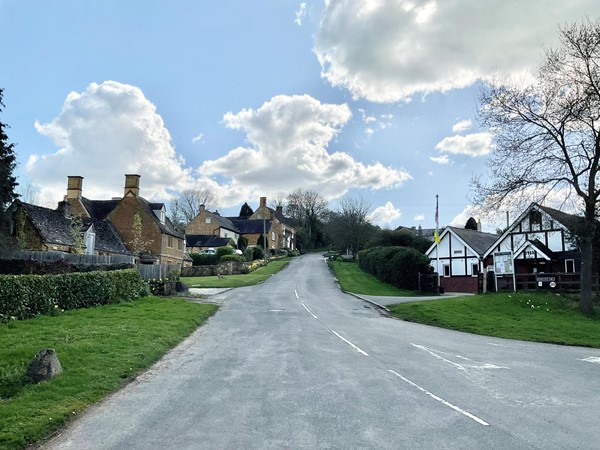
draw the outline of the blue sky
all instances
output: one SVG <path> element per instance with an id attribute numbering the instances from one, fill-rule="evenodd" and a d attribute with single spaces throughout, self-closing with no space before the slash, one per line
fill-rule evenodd
<path id="1" fill-rule="evenodd" d="M 525 78 L 537 66 L 545 50 L 555 44 L 559 25 L 600 15 L 592 0 L 531 0 L 527 2 L 466 0 L 453 2 L 405 0 L 246 1 L 83 1 L 0 0 L 0 39 L 2 47 L 0 86 L 5 89 L 2 121 L 10 125 L 9 138 L 16 143 L 20 184 L 38 188 L 37 203 L 52 207 L 65 194 L 67 175 L 84 176 L 84 196 L 101 199 L 121 195 L 125 173 L 140 173 L 142 196 L 156 201 L 165 200 L 185 188 L 210 188 L 217 196 L 216 206 L 224 214 L 236 214 L 245 200 L 255 207 L 260 196 L 273 197 L 300 187 L 319 191 L 334 208 L 343 195 L 361 196 L 371 202 L 374 222 L 384 227 L 413 226 L 434 227 L 435 194 L 440 196 L 440 224 L 464 225 L 469 215 L 478 215 L 477 205 L 469 205 L 469 178 L 485 173 L 485 160 L 492 147 L 491 134 L 476 123 L 477 95 L 486 78 L 493 75 Z M 495 218 L 479 217 L 489 229 Z"/>

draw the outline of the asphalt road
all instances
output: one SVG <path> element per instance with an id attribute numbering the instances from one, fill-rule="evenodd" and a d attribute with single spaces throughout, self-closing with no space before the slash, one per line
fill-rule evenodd
<path id="1" fill-rule="evenodd" d="M 382 315 L 374 307 L 340 291 L 321 256 L 309 255 L 294 259 L 288 268 L 257 287 L 235 289 L 222 294 L 223 306 L 211 320 L 145 374 L 76 420 L 66 431 L 43 447 L 53 449 L 408 449 L 581 449 L 600 448 L 600 350 L 530 343 L 477 336 L 399 321 Z"/>

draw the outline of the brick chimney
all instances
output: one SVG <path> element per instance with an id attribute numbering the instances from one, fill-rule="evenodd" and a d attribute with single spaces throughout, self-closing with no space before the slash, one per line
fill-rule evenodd
<path id="1" fill-rule="evenodd" d="M 266 204 L 267 198 L 265 197 L 260 197 L 260 204 L 259 208 L 266 208 Z"/>
<path id="2" fill-rule="evenodd" d="M 283 207 L 280 205 L 279 204 L 276 208 L 276 213 L 280 215 L 283 215 Z"/>
<path id="3" fill-rule="evenodd" d="M 82 197 L 82 187 L 83 177 L 79 176 L 68 176 L 67 194 L 66 197 L 67 199 L 72 198 L 76 199 Z"/>
<path id="4" fill-rule="evenodd" d="M 125 174 L 125 178 L 124 197 L 131 196 L 135 197 L 139 197 L 139 183 L 140 175 L 134 174 Z"/>

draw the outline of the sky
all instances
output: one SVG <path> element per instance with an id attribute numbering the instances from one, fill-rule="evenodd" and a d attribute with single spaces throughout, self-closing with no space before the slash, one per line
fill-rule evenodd
<path id="1" fill-rule="evenodd" d="M 486 159 L 494 147 L 491 132 L 477 122 L 478 96 L 491 76 L 525 80 L 535 72 L 547 50 L 557 45 L 559 26 L 600 16 L 597 0 L 455 0 L 319 0 L 302 2 L 284 0 L 160 1 L 0 0 L 0 87 L 4 89 L 4 109 L 0 116 L 17 153 L 20 190 L 39 204 L 54 208 L 66 193 L 67 175 L 83 176 L 83 196 L 94 199 L 107 199 L 122 195 L 126 172 L 140 174 L 141 195 L 151 201 L 168 201 L 184 189 L 210 189 L 216 196 L 215 206 L 222 215 L 236 215 L 244 201 L 256 209 L 260 197 L 275 198 L 301 188 L 319 192 L 334 210 L 342 197 L 362 198 L 371 204 L 371 220 L 380 227 L 419 226 L 433 229 L 436 198 L 439 194 L 439 225 L 464 226 L 470 214 L 481 220 L 485 230 L 495 229 L 498 218 L 481 216 L 472 199 L 470 179 L 487 174 Z"/>

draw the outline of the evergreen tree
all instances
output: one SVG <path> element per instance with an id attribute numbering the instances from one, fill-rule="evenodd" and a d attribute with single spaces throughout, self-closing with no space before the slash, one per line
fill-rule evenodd
<path id="1" fill-rule="evenodd" d="M 15 193 L 15 189 L 18 184 L 13 173 L 16 167 L 16 157 L 14 151 L 14 144 L 9 142 L 8 137 L 5 130 L 9 127 L 0 121 L 0 218 L 4 218 L 4 214 L 7 206 L 19 196 Z M 3 89 L 0 88 L 0 113 L 4 105 L 2 101 L 3 95 Z"/>
<path id="2" fill-rule="evenodd" d="M 245 217 L 251 217 L 254 212 L 252 208 L 245 202 L 242 206 L 240 210 L 239 215 L 240 218 Z"/>
<path id="3" fill-rule="evenodd" d="M 467 221 L 464 228 L 467 229 L 474 230 L 478 230 L 478 225 L 476 220 L 472 217 L 470 217 Z"/>

